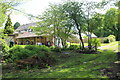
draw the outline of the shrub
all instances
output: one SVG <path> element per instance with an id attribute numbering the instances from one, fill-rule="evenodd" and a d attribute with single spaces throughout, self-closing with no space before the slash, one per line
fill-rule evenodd
<path id="1" fill-rule="evenodd" d="M 109 35 L 109 36 L 103 39 L 103 43 L 108 43 L 116 41 L 115 40 L 115 36 L 113 35 Z"/>
<path id="2" fill-rule="evenodd" d="M 33 52 L 30 51 L 21 47 L 22 46 L 16 46 L 12 47 L 9 51 L 8 59 L 7 62 L 9 59 L 9 62 L 13 62 L 17 60 L 24 59 L 33 55 Z"/>
<path id="3" fill-rule="evenodd" d="M 2 56 L 8 55 L 8 53 L 9 47 L 4 39 L 0 39 L 0 43 L 2 54 Z"/>
<path id="4" fill-rule="evenodd" d="M 50 49 L 54 49 L 55 47 L 56 46 L 51 46 Z"/>
<path id="5" fill-rule="evenodd" d="M 110 42 L 114 42 L 115 40 L 115 36 L 113 35 L 109 35 L 108 37 L 110 41 Z"/>
<path id="6" fill-rule="evenodd" d="M 103 43 L 110 43 L 109 37 L 108 39 L 107 37 L 103 39 Z"/>
<path id="7" fill-rule="evenodd" d="M 45 51 L 46 52 L 50 52 L 52 50 L 50 48 L 44 45 L 38 45 L 40 46 L 36 45 L 28 45 L 24 47 L 26 48 L 25 49 L 36 52 Z"/>
<path id="8" fill-rule="evenodd" d="M 54 47 L 56 48 L 52 49 L 52 51 L 59 52 L 63 51 L 62 50 L 62 48 L 58 47 Z"/>
<path id="9" fill-rule="evenodd" d="M 101 45 L 101 40 L 97 38 L 93 38 L 91 41 L 91 45 L 95 48 L 96 51 L 98 47 L 99 46 Z"/>
<path id="10" fill-rule="evenodd" d="M 28 68 L 26 67 L 32 68 L 37 66 L 39 68 L 44 68 L 49 66 L 53 66 L 55 64 L 56 60 L 53 56 L 52 58 L 52 55 L 48 53 L 44 53 L 42 52 L 43 53 L 38 53 L 33 56 L 26 59 L 16 61 L 17 66 L 20 68 Z"/>
<path id="11" fill-rule="evenodd" d="M 76 50 L 80 48 L 79 45 L 70 45 L 69 48 L 71 50 Z"/>
<path id="12" fill-rule="evenodd" d="M 11 54 L 16 52 L 20 52 L 23 48 L 21 46 L 17 45 L 15 46 L 12 47 L 12 49 L 11 47 L 9 51 Z"/>
<path id="13" fill-rule="evenodd" d="M 35 54 L 39 52 L 40 50 L 39 46 L 33 45 L 27 45 L 23 48 L 29 50 L 31 52 L 33 53 L 31 54 Z"/>
<path id="14" fill-rule="evenodd" d="M 41 45 L 43 46 L 29 45 L 28 45 L 23 48 L 22 46 L 18 45 L 13 47 L 9 50 L 9 53 L 11 54 L 7 55 L 7 59 L 8 57 L 10 58 L 6 61 L 13 62 L 17 60 L 25 59 L 39 53 L 44 52 L 50 52 L 50 48 L 49 48 L 46 46 Z M 41 53 L 41 55 L 42 55 L 42 54 Z"/>
<path id="15" fill-rule="evenodd" d="M 50 52 L 52 50 L 50 48 L 44 45 L 40 45 L 39 48 L 40 51 Z"/>

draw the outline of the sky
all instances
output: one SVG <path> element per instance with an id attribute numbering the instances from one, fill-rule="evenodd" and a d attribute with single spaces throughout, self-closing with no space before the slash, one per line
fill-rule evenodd
<path id="1" fill-rule="evenodd" d="M 59 3 L 63 1 L 66 1 L 64 0 L 31 0 L 18 6 L 15 8 L 29 14 L 35 15 L 39 15 L 43 13 L 44 12 L 47 7 L 48 9 L 49 3 Z M 23 14 L 19 12 L 13 11 L 15 12 L 12 12 L 11 18 L 14 25 L 15 22 L 19 22 L 21 25 L 24 24 L 31 23 L 31 20 L 27 19 L 29 18 Z M 103 0 L 87 0 L 90 1 L 95 1 L 99 2 Z M 75 0 L 78 1 L 82 1 L 80 0 Z"/>

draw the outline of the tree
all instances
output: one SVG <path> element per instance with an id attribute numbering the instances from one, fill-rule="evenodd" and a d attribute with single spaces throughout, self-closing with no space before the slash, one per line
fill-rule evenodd
<path id="1" fill-rule="evenodd" d="M 17 21 L 14 25 L 14 30 L 16 30 L 20 25 L 19 21 L 18 23 Z"/>
<path id="2" fill-rule="evenodd" d="M 3 23 L 4 23 L 7 17 L 7 12 L 8 12 L 12 11 L 15 7 L 16 6 L 20 4 L 20 2 L 23 2 L 20 0 L 0 0 L 0 27 L 3 27 Z"/>
<path id="3" fill-rule="evenodd" d="M 2 27 L 4 22 L 6 18 L 6 15 L 5 14 L 8 8 L 5 4 L 0 1 L 0 27 Z"/>
<path id="4" fill-rule="evenodd" d="M 80 46 L 82 42 L 82 49 L 84 49 L 84 45 L 81 33 L 82 33 L 82 28 L 84 24 L 84 14 L 82 10 L 82 5 L 84 4 L 77 2 L 71 1 L 69 2 L 65 2 L 67 3 L 63 4 L 65 12 L 67 15 L 66 16 L 71 20 L 74 25 L 75 28 L 77 29 L 80 41 L 81 41 Z"/>
<path id="5" fill-rule="evenodd" d="M 54 37 L 54 45 L 57 47 L 59 47 L 60 41 L 60 34 L 59 36 L 60 32 L 60 24 L 62 17 L 62 15 L 59 9 L 60 9 L 60 5 L 58 5 L 50 4 L 49 7 L 50 8 L 46 10 L 41 17 L 41 22 L 39 22 L 39 29 L 38 30 L 41 34 L 40 30 L 41 31 L 45 34 L 46 33 L 51 33 L 51 36 Z M 43 30 L 44 28 L 44 32 Z"/>
<path id="6" fill-rule="evenodd" d="M 91 29 L 94 34 L 99 37 L 103 37 L 106 36 L 106 30 L 104 28 L 104 23 L 103 25 L 104 21 L 103 22 L 104 18 L 104 15 L 99 13 L 97 13 L 93 15 L 91 19 L 90 17 L 90 23 Z M 109 34 L 108 31 L 107 34 Z"/>
<path id="7" fill-rule="evenodd" d="M 4 34 L 8 34 L 8 35 L 13 33 L 14 31 L 14 27 L 12 25 L 11 19 L 9 14 L 8 17 L 6 24 L 5 22 Z"/>
<path id="8" fill-rule="evenodd" d="M 120 37 L 120 31 L 119 30 L 120 28 L 118 22 L 118 15 L 120 14 L 120 10 L 119 12 L 118 9 L 112 8 L 108 10 L 105 15 L 104 20 L 104 26 L 109 30 L 114 33 L 110 33 L 113 34 L 116 36 L 116 40 L 119 41 L 120 40 L 119 35 Z"/>
<path id="9" fill-rule="evenodd" d="M 98 12 L 96 10 L 100 9 L 99 10 L 104 8 L 109 2 L 112 2 L 110 1 L 106 1 L 102 0 L 104 1 L 97 3 L 99 2 L 92 2 L 94 1 L 88 2 L 85 1 L 84 3 L 83 10 L 85 14 L 85 18 L 86 22 L 85 23 L 86 25 L 84 26 L 86 26 L 84 30 L 87 31 L 88 39 L 88 48 L 91 49 L 92 49 L 91 41 L 92 39 L 91 35 L 96 29 L 98 32 L 98 28 L 100 30 L 102 30 L 103 26 L 100 24 L 98 23 L 102 23 L 102 16 L 98 14 L 95 14 Z"/>
<path id="10" fill-rule="evenodd" d="M 118 13 L 119 11 L 118 16 L 118 31 L 120 32 L 120 0 L 118 3 Z M 119 39 L 117 40 L 120 41 L 120 33 L 119 34 L 117 38 Z M 119 43 L 120 43 L 120 42 L 119 42 Z"/>
<path id="11" fill-rule="evenodd" d="M 92 40 L 92 38 L 91 35 L 93 31 L 93 28 L 94 26 L 92 26 L 94 24 L 92 22 L 93 19 L 90 20 L 90 17 L 92 17 L 93 15 L 96 12 L 94 11 L 96 9 L 96 5 L 98 4 L 96 2 L 86 2 L 84 3 L 85 8 L 84 8 L 86 13 L 85 20 L 86 20 L 86 29 L 87 29 L 87 35 L 88 35 L 88 47 L 89 49 L 92 49 L 91 40 Z M 90 24 L 91 23 L 91 24 Z M 92 25 L 91 25 L 92 24 Z"/>
<path id="12" fill-rule="evenodd" d="M 67 47 L 66 42 L 68 38 L 69 37 L 70 37 L 71 32 L 72 24 L 69 18 L 65 15 L 63 6 L 60 4 L 56 5 L 54 4 L 50 4 L 50 7 L 43 13 L 44 14 L 40 16 L 40 22 L 38 23 L 38 27 L 35 27 L 34 30 L 36 32 L 39 34 L 50 34 L 50 36 L 54 37 L 54 43 L 55 47 L 61 47 L 59 46 L 61 42 L 63 47 Z"/>

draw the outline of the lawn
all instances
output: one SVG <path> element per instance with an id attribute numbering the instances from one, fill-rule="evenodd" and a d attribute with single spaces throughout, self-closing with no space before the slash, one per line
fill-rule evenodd
<path id="1" fill-rule="evenodd" d="M 66 43 L 69 45 L 81 45 L 78 43 Z M 84 46 L 88 46 L 88 43 L 84 43 Z"/>
<path id="2" fill-rule="evenodd" d="M 118 52 L 118 41 L 114 41 L 116 42 L 106 43 L 101 43 L 101 46 L 99 48 L 103 50 L 112 50 L 116 52 Z M 71 43 L 71 45 L 79 45 L 79 43 Z M 84 43 L 84 46 L 88 46 L 88 43 Z"/>
<path id="3" fill-rule="evenodd" d="M 111 45 L 111 46 L 119 43 L 116 41 L 115 42 L 107 43 L 101 43 L 101 46 L 105 46 L 110 45 Z M 71 43 L 71 45 L 81 45 L 78 43 Z M 84 43 L 84 46 L 88 46 L 88 43 Z M 67 44 L 70 45 L 70 43 Z"/>
<path id="4" fill-rule="evenodd" d="M 117 52 L 118 52 L 118 41 L 114 41 L 116 42 L 112 42 L 107 44 L 102 44 L 101 47 L 102 50 L 111 50 Z"/>
<path id="5" fill-rule="evenodd" d="M 118 44 L 118 41 L 114 41 L 116 42 L 106 43 L 102 43 L 101 46 L 105 46 L 109 45 L 112 46 Z"/>
<path id="6" fill-rule="evenodd" d="M 105 68 L 111 68 L 111 63 L 114 63 L 116 59 L 116 55 L 115 52 L 109 51 L 102 51 L 101 53 L 97 54 L 82 54 L 71 51 L 68 52 L 71 54 L 56 53 L 52 53 L 57 60 L 57 64 L 55 66 L 46 68 L 44 69 L 38 69 L 36 68 L 27 70 L 27 69 L 20 70 L 18 69 L 19 70 L 13 69 L 3 69 L 3 78 L 107 78 L 107 76 L 103 76 L 101 70 Z"/>

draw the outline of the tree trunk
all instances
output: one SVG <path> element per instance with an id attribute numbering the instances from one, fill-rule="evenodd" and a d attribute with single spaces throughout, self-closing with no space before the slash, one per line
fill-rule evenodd
<path id="1" fill-rule="evenodd" d="M 81 29 L 80 29 L 78 24 L 76 20 L 74 20 L 78 30 L 79 38 L 81 42 L 80 44 L 80 46 L 82 42 L 82 49 L 84 49 L 84 44 L 81 33 Z"/>
<path id="2" fill-rule="evenodd" d="M 62 44 L 63 48 L 67 48 L 67 46 L 66 39 L 62 39 Z"/>
<path id="3" fill-rule="evenodd" d="M 82 42 L 82 49 L 84 49 L 84 44 L 81 34 L 81 30 L 79 30 L 79 38 L 81 42 L 80 44 L 80 46 Z"/>
<path id="4" fill-rule="evenodd" d="M 92 40 L 91 36 L 92 30 L 91 32 L 89 21 L 88 19 L 88 47 L 91 51 L 92 48 L 91 43 L 91 38 Z"/>

